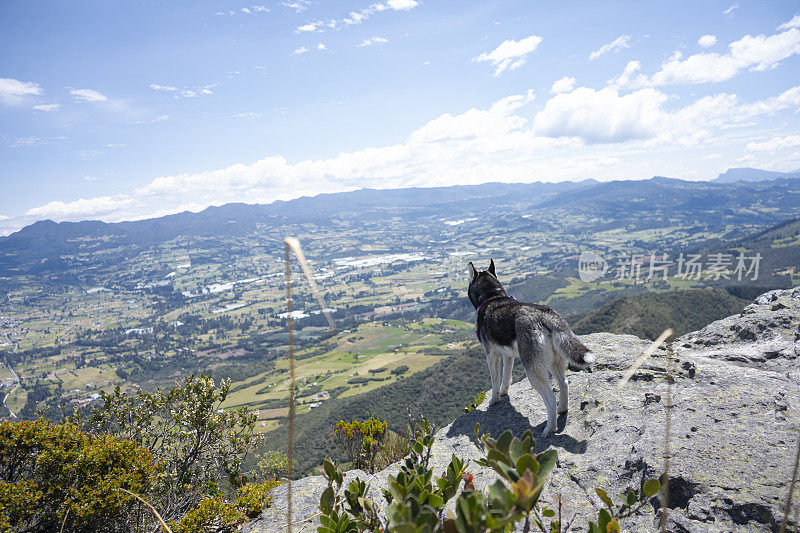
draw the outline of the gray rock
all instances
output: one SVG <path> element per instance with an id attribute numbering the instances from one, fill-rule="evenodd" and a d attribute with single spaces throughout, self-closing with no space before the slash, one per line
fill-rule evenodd
<path id="1" fill-rule="evenodd" d="M 800 337 L 800 288 L 762 294 L 739 315 L 717 321 L 699 331 L 682 336 L 674 344 L 671 425 L 669 444 L 670 493 L 666 523 L 670 532 L 776 531 L 782 517 L 797 443 L 800 418 L 800 368 L 796 345 Z M 585 343 L 599 358 L 592 371 L 569 373 L 570 391 L 569 413 L 560 416 L 557 434 L 537 441 L 537 452 L 554 447 L 560 456 L 543 499 L 554 506 L 560 495 L 565 519 L 574 515 L 569 531 L 585 531 L 588 521 L 596 516 L 600 503 L 593 489 L 600 487 L 612 495 L 630 488 L 639 488 L 645 479 L 658 476 L 664 469 L 668 358 L 664 348 L 654 353 L 621 389 L 615 388 L 622 374 L 651 343 L 633 336 L 598 333 L 581 337 Z M 473 433 L 476 422 L 483 432 L 497 436 L 508 428 L 518 436 L 530 428 L 537 438 L 545 427 L 546 414 L 541 400 L 525 380 L 512 385 L 508 399 L 490 407 L 487 402 L 438 431 L 431 461 L 437 474 L 443 472 L 453 453 L 472 460 L 481 456 Z M 294 521 L 309 519 L 294 527 L 298 530 L 315 531 L 318 498 L 326 484 L 320 476 L 298 480 L 293 484 Z M 244 532 L 285 531 L 286 489 L 281 486 L 274 491 L 274 503 L 259 519 L 246 525 Z M 623 522 L 623 529 L 632 532 L 658 531 L 660 502 Z M 371 476 L 362 472 L 348 472 L 348 477 L 370 478 L 375 502 L 384 503 L 379 491 L 397 465 Z M 495 475 L 473 464 L 468 467 L 480 491 L 495 481 Z"/>

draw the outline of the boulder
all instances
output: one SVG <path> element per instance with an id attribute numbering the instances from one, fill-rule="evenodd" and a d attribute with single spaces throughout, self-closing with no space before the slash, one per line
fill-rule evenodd
<path id="1" fill-rule="evenodd" d="M 558 431 L 546 439 L 539 439 L 547 418 L 541 399 L 524 379 L 511 387 L 508 399 L 489 407 L 488 401 L 437 431 L 432 463 L 437 474 L 443 471 L 453 453 L 471 460 L 481 456 L 473 428 L 480 423 L 480 432 L 498 436 L 507 429 L 519 436 L 530 428 L 537 439 L 537 450 L 557 449 L 559 460 L 542 498 L 555 508 L 560 497 L 564 521 L 571 523 L 567 531 L 584 531 L 602 505 L 594 490 L 601 487 L 610 495 L 641 487 L 643 481 L 663 473 L 668 444 L 670 486 L 666 529 L 679 532 L 777 531 L 781 521 L 798 442 L 800 356 L 800 288 L 765 293 L 736 316 L 725 318 L 675 340 L 669 357 L 665 346 L 654 353 L 621 389 L 617 387 L 623 373 L 651 343 L 633 336 L 597 333 L 580 337 L 599 356 L 591 371 L 569 372 L 569 412 L 559 417 Z M 316 531 L 317 503 L 326 483 L 320 475 L 293 482 L 294 530 Z M 274 503 L 260 518 L 243 526 L 246 532 L 286 531 L 286 485 L 273 490 Z M 622 521 L 625 532 L 659 531 L 661 503 L 659 499 L 636 515 Z M 380 491 L 388 475 L 397 471 L 396 464 L 373 475 L 351 470 L 346 476 L 369 479 L 375 501 L 384 504 Z M 473 464 L 468 466 L 479 491 L 496 481 L 494 474 Z M 669 439 L 665 438 L 669 397 Z M 667 373 L 673 374 L 673 384 L 668 388 Z"/>

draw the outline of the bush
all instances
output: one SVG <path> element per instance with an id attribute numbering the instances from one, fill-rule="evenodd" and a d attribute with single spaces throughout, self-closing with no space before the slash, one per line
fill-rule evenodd
<path id="1" fill-rule="evenodd" d="M 337 441 L 344 450 L 354 468 L 367 470 L 371 473 L 375 472 L 376 460 L 381 448 L 388 429 L 387 423 L 373 417 L 366 421 L 356 420 L 351 422 L 339 421 L 333 431 Z"/>
<path id="2" fill-rule="evenodd" d="M 119 490 L 124 489 L 138 494 L 147 493 L 156 478 L 151 453 L 129 441 L 120 441 L 108 436 L 96 436 L 83 432 L 76 425 L 69 423 L 59 425 L 40 419 L 35 421 L 11 422 L 0 422 L 0 456 L 4 458 L 0 463 L 0 530 L 59 531 L 63 525 L 63 531 L 127 531 L 135 503 L 134 498 Z"/>
<path id="3" fill-rule="evenodd" d="M 278 451 L 267 451 L 262 457 L 257 465 L 260 472 L 266 479 L 279 479 L 287 477 L 289 469 L 288 458 L 284 452 Z M 293 461 L 292 470 L 294 470 L 297 461 Z"/>
<path id="4" fill-rule="evenodd" d="M 128 397 L 117 387 L 112 394 L 102 392 L 103 406 L 94 409 L 88 420 L 74 419 L 83 422 L 85 427 L 96 434 L 108 434 L 131 442 L 149 451 L 162 467 L 158 482 L 151 492 L 152 502 L 166 520 L 178 519 L 210 498 L 215 499 L 223 496 L 220 486 L 232 493 L 247 481 L 242 471 L 242 461 L 255 447 L 254 432 L 257 416 L 243 408 L 227 411 L 220 408 L 230 391 L 227 381 L 217 386 L 211 376 L 189 376 L 182 384 L 166 390 L 159 389 L 153 393 L 138 391 L 136 396 Z"/>
<path id="5" fill-rule="evenodd" d="M 403 374 L 407 372 L 410 368 L 406 365 L 399 365 L 399 366 L 392 370 L 391 373 L 398 376 Z"/>

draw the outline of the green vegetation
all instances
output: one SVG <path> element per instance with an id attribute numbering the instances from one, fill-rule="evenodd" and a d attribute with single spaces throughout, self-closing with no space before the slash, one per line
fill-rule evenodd
<path id="1" fill-rule="evenodd" d="M 571 324 L 576 334 L 585 334 L 600 331 L 622 334 L 630 334 L 653 340 L 658 336 L 666 324 L 673 329 L 676 337 L 701 328 L 711 322 L 740 312 L 750 302 L 734 296 L 725 291 L 708 289 L 709 290 L 691 290 L 641 294 L 634 296 L 626 296 L 612 301 Z"/>
<path id="2" fill-rule="evenodd" d="M 58 425 L 41 419 L 34 421 L 0 422 L 0 503 L 0 531 L 59 531 L 62 526 L 64 531 L 128 531 L 130 517 L 134 512 L 136 501 L 119 489 L 141 494 L 149 492 L 155 480 L 156 467 L 149 452 L 129 441 L 121 441 L 107 435 L 97 436 L 83 432 L 77 425 L 69 423 Z"/>
<path id="3" fill-rule="evenodd" d="M 388 476 L 388 488 L 381 491 L 388 504 L 384 517 L 378 513 L 376 504 L 367 496 L 367 484 L 358 477 L 343 488 L 343 474 L 329 458 L 323 462 L 323 472 L 328 484 L 320 499 L 320 533 L 380 531 L 450 532 L 469 533 L 477 531 L 512 532 L 520 523 L 525 533 L 534 529 L 546 533 L 562 531 L 561 515 L 539 501 L 548 477 L 557 464 L 557 452 L 551 449 L 535 455 L 535 444 L 530 429 L 519 439 L 506 430 L 497 440 L 485 434 L 482 440 L 484 454 L 475 464 L 491 469 L 499 477 L 486 493 L 476 492 L 473 474 L 467 473 L 468 463 L 454 454 L 442 476 L 434 478 L 433 471 L 429 464 L 434 441 L 433 430 L 425 418 L 410 439 L 410 453 L 400 464 L 398 474 Z M 590 520 L 588 533 L 620 532 L 620 520 L 637 513 L 661 491 L 661 479 L 651 479 L 644 482 L 641 494 L 631 490 L 621 496 L 621 503 L 614 504 L 602 488 L 595 491 L 607 507 L 600 510 L 596 522 Z M 455 513 L 444 514 L 447 503 L 456 496 Z"/>
<path id="4" fill-rule="evenodd" d="M 228 393 L 227 382 L 217 387 L 210 376 L 187 377 L 182 384 L 165 391 L 141 392 L 134 398 L 125 396 L 118 389 L 112 394 L 103 393 L 103 408 L 95 409 L 89 418 L 77 415 L 57 425 L 45 420 L 0 423 L 0 455 L 5 459 L 0 465 L 0 530 L 14 531 L 147 531 L 156 519 L 138 504 L 139 498 L 153 506 L 159 517 L 171 522 L 174 530 L 188 532 L 203 531 L 212 524 L 219 531 L 232 531 L 245 520 L 257 516 L 269 501 L 269 491 L 281 482 L 243 470 L 243 463 L 253 451 L 255 418 L 244 409 L 226 412 L 219 408 Z"/>

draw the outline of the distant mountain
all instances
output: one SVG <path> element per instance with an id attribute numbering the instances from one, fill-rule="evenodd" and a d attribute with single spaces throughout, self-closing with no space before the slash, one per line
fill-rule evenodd
<path id="1" fill-rule="evenodd" d="M 482 208 L 507 206 L 521 203 L 534 204 L 563 192 L 590 187 L 599 183 L 594 180 L 585 180 L 581 182 L 535 183 L 488 183 L 480 185 L 377 190 L 369 189 L 340 193 L 323 194 L 267 204 L 232 203 L 206 209 L 198 213 L 186 212 L 151 219 L 113 223 L 98 221 L 67 222 L 39 221 L 8 236 L 0 238 L 0 272 L 14 273 L 19 266 L 32 263 L 40 264 L 35 270 L 52 270 L 58 267 L 61 257 L 122 247 L 145 247 L 157 245 L 179 237 L 192 238 L 214 238 L 246 234 L 261 226 L 280 228 L 287 225 L 308 223 L 329 224 L 342 218 L 353 224 L 366 220 L 379 220 L 397 217 L 409 220 L 432 216 L 457 217 L 466 210 L 471 213 Z M 282 239 L 281 231 L 275 231 L 275 241 Z"/>
<path id="2" fill-rule="evenodd" d="M 730 168 L 713 180 L 714 182 L 723 183 L 733 183 L 741 181 L 754 182 L 784 178 L 800 178 L 800 169 L 789 172 L 782 172 L 770 171 L 746 167 L 741 168 Z"/>
<path id="3" fill-rule="evenodd" d="M 40 221 L 0 239 L 0 275 L 30 274 L 57 271 L 80 256 L 84 268 L 99 261 L 114 261 L 138 254 L 143 249 L 160 245 L 179 238 L 228 245 L 239 237 L 258 232 L 260 244 L 267 245 L 278 244 L 290 226 L 309 224 L 334 228 L 380 226 L 386 221 L 403 221 L 407 231 L 429 232 L 445 220 L 475 219 L 491 228 L 507 227 L 524 217 L 529 231 L 544 231 L 555 226 L 581 233 L 621 228 L 631 231 L 663 226 L 667 223 L 693 227 L 730 228 L 772 225 L 800 214 L 800 180 L 784 176 L 770 181 L 725 183 L 688 181 L 659 177 L 646 180 L 594 181 L 514 184 L 494 183 L 466 186 L 377 190 L 367 189 L 343 193 L 323 194 L 263 205 L 234 203 L 208 208 L 198 213 L 186 212 L 146 220 L 112 223 L 97 221 L 67 222 Z M 95 252 L 114 251 L 112 256 Z"/>

